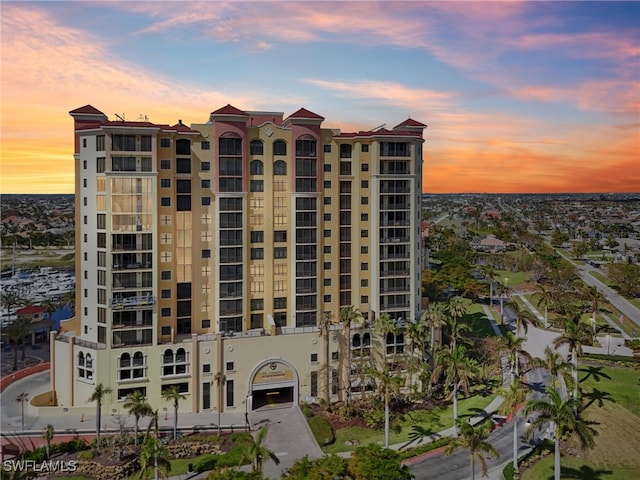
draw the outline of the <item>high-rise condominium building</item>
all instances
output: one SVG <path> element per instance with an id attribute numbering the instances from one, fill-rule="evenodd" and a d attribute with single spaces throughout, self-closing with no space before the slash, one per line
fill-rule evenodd
<path id="1" fill-rule="evenodd" d="M 343 398 L 368 387 L 350 363 L 371 356 L 373 340 L 372 322 L 384 313 L 397 323 L 415 321 L 420 312 L 420 214 L 422 183 L 423 124 L 409 118 L 394 128 L 346 133 L 322 126 L 324 118 L 303 108 L 285 118 L 281 112 L 243 111 L 229 105 L 212 112 L 205 123 L 165 125 L 143 121 L 109 120 L 105 114 L 89 105 L 71 111 L 75 133 L 76 221 L 76 314 L 53 341 L 52 387 L 58 408 L 86 406 L 97 383 L 113 390 L 102 402 L 109 409 L 118 411 L 125 396 L 140 389 L 155 407 L 167 404 L 160 399 L 162 390 L 175 384 L 187 397 L 180 410 L 198 412 L 262 407 L 267 402 L 297 402 L 302 399 Z M 396 331 L 383 338 L 386 355 L 406 355 L 404 334 Z M 339 324 L 341 312 L 351 306 L 363 314 L 348 329 Z M 334 322 L 325 330 L 318 327 L 328 317 Z"/>

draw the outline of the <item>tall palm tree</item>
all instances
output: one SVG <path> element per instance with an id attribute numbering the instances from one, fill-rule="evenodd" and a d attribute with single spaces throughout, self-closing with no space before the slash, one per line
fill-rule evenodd
<path id="1" fill-rule="evenodd" d="M 375 369 L 371 369 L 370 374 L 377 380 L 378 384 L 379 393 L 382 394 L 384 402 L 384 428 L 385 448 L 389 448 L 389 405 L 391 393 L 398 393 L 403 384 L 404 380 L 402 377 L 395 376 L 386 364 L 383 370 Z"/>
<path id="2" fill-rule="evenodd" d="M 134 444 L 137 446 L 139 426 L 139 419 L 142 417 L 151 415 L 153 411 L 144 394 L 139 390 L 135 390 L 135 391 L 127 395 L 123 407 L 127 410 L 129 414 L 134 416 L 135 420 L 134 439 Z"/>
<path id="3" fill-rule="evenodd" d="M 96 402 L 96 426 L 97 446 L 97 450 L 100 451 L 100 447 L 101 419 L 101 412 L 103 399 L 112 392 L 111 388 L 103 386 L 103 383 L 98 383 L 95 387 L 93 392 L 88 401 L 91 402 Z"/>
<path id="4" fill-rule="evenodd" d="M 489 304 L 492 309 L 493 303 L 493 284 L 495 280 L 495 270 L 492 265 L 486 264 L 488 265 L 482 265 L 480 268 L 481 271 L 486 280 L 488 281 L 490 289 L 490 302 Z"/>
<path id="5" fill-rule="evenodd" d="M 379 337 L 378 339 L 380 348 L 379 352 L 380 354 L 380 367 L 383 368 L 386 363 L 386 357 L 387 353 L 386 348 L 386 341 L 388 333 L 395 333 L 396 329 L 396 325 L 394 321 L 388 313 L 384 312 L 379 315 L 375 320 L 373 325 L 374 331 Z"/>
<path id="6" fill-rule="evenodd" d="M 333 313 L 329 311 L 324 311 L 318 318 L 318 325 L 320 329 L 320 335 L 323 340 L 323 368 L 324 400 L 328 406 L 330 402 L 330 342 L 329 338 L 330 334 L 330 326 L 333 322 Z"/>
<path id="7" fill-rule="evenodd" d="M 578 357 L 582 356 L 583 351 L 582 346 L 592 343 L 592 335 L 590 327 L 584 323 L 580 321 L 579 317 L 572 319 L 566 319 L 564 323 L 564 332 L 552 342 L 556 348 L 563 346 L 567 346 L 570 354 L 573 367 L 572 371 L 573 381 L 573 395 L 574 399 L 578 400 Z"/>
<path id="8" fill-rule="evenodd" d="M 477 457 L 481 464 L 482 468 L 483 476 L 487 476 L 487 464 L 483 453 L 487 454 L 491 457 L 495 458 L 499 456 L 498 451 L 487 440 L 489 435 L 488 426 L 473 426 L 466 422 L 460 423 L 460 436 L 450 442 L 444 452 L 449 455 L 460 449 L 468 449 L 470 453 L 471 476 L 472 480 L 475 480 L 475 458 Z"/>
<path id="9" fill-rule="evenodd" d="M 222 371 L 216 372 L 215 379 L 218 395 L 218 401 L 217 399 L 218 407 L 217 409 L 218 413 L 218 435 L 221 436 L 221 414 L 223 398 L 222 390 L 225 385 L 227 380 L 226 375 L 224 375 Z"/>
<path id="10" fill-rule="evenodd" d="M 342 324 L 343 334 L 343 349 L 341 357 L 342 365 L 342 390 L 342 399 L 347 405 L 349 402 L 351 383 L 350 379 L 351 369 L 351 339 L 350 335 L 351 327 L 353 322 L 362 320 L 362 315 L 358 308 L 351 305 L 342 308 L 340 312 L 340 323 Z"/>
<path id="11" fill-rule="evenodd" d="M 523 386 L 519 378 L 516 378 L 511 381 L 508 388 L 504 388 L 500 389 L 500 394 L 505 400 L 501 408 L 503 414 L 512 416 L 513 422 L 513 464 L 514 472 L 518 472 L 518 465 L 517 461 L 518 457 L 518 428 L 517 415 L 519 407 L 524 404 L 528 394 L 527 388 Z"/>
<path id="12" fill-rule="evenodd" d="M 235 436 L 234 440 L 240 444 L 245 446 L 245 450 L 242 461 L 247 460 L 251 461 L 253 472 L 257 472 L 260 476 L 262 472 L 265 460 L 270 459 L 277 465 L 281 462 L 276 455 L 264 445 L 268 431 L 268 426 L 266 425 L 257 431 L 255 438 L 248 434 L 243 434 Z"/>
<path id="13" fill-rule="evenodd" d="M 23 305 L 24 299 L 18 295 L 14 292 L 10 291 L 4 291 L 0 296 L 0 306 L 5 309 L 9 313 L 16 307 Z"/>
<path id="14" fill-rule="evenodd" d="M 446 314 L 447 314 L 446 321 L 449 328 L 450 338 L 450 345 L 454 350 L 459 341 L 463 339 L 465 333 L 470 331 L 471 329 L 469 325 L 461 322 L 461 320 L 467 312 L 467 305 L 462 297 L 453 297 L 448 303 L 445 308 Z"/>
<path id="15" fill-rule="evenodd" d="M 171 464 L 169 459 L 170 452 L 164 447 L 159 439 L 155 437 L 151 437 L 146 440 L 144 445 L 140 454 L 140 470 L 139 479 L 144 479 L 149 478 L 150 471 L 154 471 L 154 479 L 157 480 L 160 478 L 166 479 L 171 469 Z"/>
<path id="16" fill-rule="evenodd" d="M 548 307 L 554 304 L 555 295 L 552 289 L 548 288 L 541 284 L 538 291 L 533 294 L 538 297 L 537 307 L 544 305 L 544 316 L 545 328 L 549 327 L 548 326 Z"/>
<path id="17" fill-rule="evenodd" d="M 405 328 L 405 333 L 410 345 L 409 356 L 405 360 L 405 365 L 408 371 L 409 384 L 413 386 L 418 384 L 414 380 L 414 372 L 420 367 L 423 360 L 426 347 L 426 327 L 423 323 L 418 321 L 419 322 L 409 322 Z M 412 396 L 413 388 L 410 388 L 409 393 L 410 399 Z"/>
<path id="18" fill-rule="evenodd" d="M 606 299 L 597 287 L 593 285 L 585 285 L 580 292 L 583 296 L 590 304 L 592 315 L 593 329 L 594 335 L 596 332 L 596 321 L 597 321 L 596 317 L 600 306 Z"/>
<path id="19" fill-rule="evenodd" d="M 524 349 L 525 337 L 518 337 L 509 331 L 503 336 L 499 337 L 500 348 L 509 355 L 510 361 L 510 367 L 512 380 L 519 375 L 519 357 L 523 356 L 528 359 L 531 358 L 530 354 Z"/>
<path id="20" fill-rule="evenodd" d="M 176 385 L 167 388 L 162 391 L 162 397 L 167 401 L 173 402 L 174 412 L 174 418 L 173 437 L 175 441 L 177 438 L 178 410 L 180 400 L 184 400 L 187 398 L 180 392 L 180 388 Z"/>
<path id="21" fill-rule="evenodd" d="M 522 333 L 527 334 L 529 325 L 539 326 L 539 322 L 537 318 L 527 309 L 522 307 L 520 303 L 516 301 L 509 301 L 507 304 L 513 313 L 515 317 L 516 325 L 516 334 L 520 335 Z"/>
<path id="22" fill-rule="evenodd" d="M 20 342 L 24 343 L 25 338 L 31 330 L 31 321 L 28 317 L 20 316 L 6 327 L 5 334 L 6 332 L 7 337 L 13 344 L 14 354 L 13 367 L 13 371 L 17 371 L 18 367 L 18 354 Z"/>
<path id="23" fill-rule="evenodd" d="M 446 325 L 446 315 L 445 308 L 443 303 L 431 303 L 424 312 L 421 318 L 421 322 L 427 322 L 430 330 L 430 360 L 432 371 L 435 366 L 435 330 L 436 328 L 440 329 Z"/>
<path id="24" fill-rule="evenodd" d="M 46 456 L 48 460 L 50 457 L 50 452 L 51 442 L 55 435 L 55 429 L 53 425 L 47 424 L 44 428 L 41 437 L 45 440 L 46 444 Z"/>
<path id="25" fill-rule="evenodd" d="M 58 302 L 55 300 L 51 298 L 47 298 L 41 303 L 41 307 L 43 308 L 45 313 L 47 314 L 47 317 L 50 321 L 52 318 L 52 314 L 57 310 L 58 306 Z"/>
<path id="26" fill-rule="evenodd" d="M 468 357 L 465 346 L 459 345 L 454 348 L 450 347 L 446 347 L 438 353 L 438 358 L 437 365 L 432 374 L 432 382 L 437 382 L 443 374 L 445 378 L 444 382 L 445 390 L 451 389 L 451 393 L 453 401 L 453 419 L 457 434 L 458 404 L 458 391 L 468 392 L 470 380 L 474 377 L 477 369 L 473 360 Z"/>
<path id="27" fill-rule="evenodd" d="M 75 308 L 76 294 L 75 290 L 76 289 L 65 292 L 62 297 L 62 302 L 69 307 L 69 308 L 73 315 Z"/>
<path id="28" fill-rule="evenodd" d="M 594 437 L 598 433 L 577 415 L 577 411 L 580 404 L 578 398 L 569 398 L 563 400 L 559 391 L 554 388 L 547 388 L 547 399 L 529 400 L 523 409 L 526 414 L 535 413 L 539 414 L 533 420 L 527 431 L 527 439 L 531 436 L 534 430 L 550 421 L 554 429 L 554 480 L 560 480 L 561 476 L 560 455 L 560 444 L 561 436 L 565 433 L 575 433 L 583 449 L 590 448 L 594 446 Z"/>
<path id="29" fill-rule="evenodd" d="M 559 375 L 564 374 L 572 369 L 572 364 L 565 361 L 563 356 L 558 352 L 554 350 L 549 346 L 546 346 L 544 351 L 545 357 L 541 358 L 537 357 L 532 359 L 531 364 L 532 368 L 542 368 L 548 371 L 551 377 L 550 387 L 555 388 Z"/>

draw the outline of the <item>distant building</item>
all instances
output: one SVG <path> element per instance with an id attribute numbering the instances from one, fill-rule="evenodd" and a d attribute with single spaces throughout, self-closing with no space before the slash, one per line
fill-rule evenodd
<path id="1" fill-rule="evenodd" d="M 162 390 L 175 384 L 188 397 L 180 411 L 199 412 L 257 408 L 269 402 L 294 402 L 328 395 L 335 400 L 366 388 L 353 370 L 349 380 L 339 377 L 345 361 L 370 358 L 372 343 L 371 321 L 384 312 L 398 322 L 415 321 L 420 314 L 422 153 L 424 123 L 409 119 L 393 128 L 347 133 L 322 126 L 325 118 L 302 108 L 285 118 L 282 112 L 244 111 L 229 105 L 212 112 L 205 122 L 188 126 L 179 121 L 173 125 L 111 119 L 89 104 L 71 111 L 75 133 L 76 215 L 76 318 L 61 324 L 62 332 L 53 342 L 53 384 L 59 407 L 89 406 L 88 399 L 98 382 L 114 390 L 103 402 L 108 410 L 120 409 L 125 395 L 140 389 L 155 407 L 163 407 Z M 323 337 L 317 325 L 327 311 L 337 323 L 342 308 L 353 305 L 363 313 L 365 324 L 351 330 L 350 351 L 343 351 L 341 326 L 332 326 L 329 337 Z M 403 334 L 385 337 L 387 355 L 405 354 Z M 218 389 L 216 378 L 227 379 Z"/>

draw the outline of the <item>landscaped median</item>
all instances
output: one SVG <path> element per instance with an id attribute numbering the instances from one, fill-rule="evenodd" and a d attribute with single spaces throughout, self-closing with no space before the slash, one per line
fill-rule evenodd
<path id="1" fill-rule="evenodd" d="M 405 413 L 398 414 L 391 425 L 390 442 L 397 448 L 409 449 L 425 442 L 430 442 L 443 438 L 439 433 L 453 426 L 452 405 L 435 407 L 429 410 L 417 407 Z M 312 431 L 325 454 L 349 452 L 360 446 L 372 443 L 381 443 L 385 440 L 383 430 L 368 428 L 360 418 L 352 421 L 352 425 L 339 428 L 329 431 L 331 426 L 330 422 L 324 419 L 323 414 L 316 410 L 316 414 L 310 415 L 310 409 L 305 409 Z M 459 418 L 469 418 L 486 409 L 496 397 L 496 395 L 483 396 L 479 394 L 459 401 Z M 336 437 L 333 443 L 327 442 L 331 434 Z M 419 453 L 426 451 L 421 448 Z M 324 420 L 315 420 L 317 417 Z"/>

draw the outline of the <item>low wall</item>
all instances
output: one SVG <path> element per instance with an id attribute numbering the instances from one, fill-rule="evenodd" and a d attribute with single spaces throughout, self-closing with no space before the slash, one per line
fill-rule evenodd
<path id="1" fill-rule="evenodd" d="M 47 363 L 43 363 L 17 371 L 0 379 L 0 393 L 8 386 L 19 380 L 20 380 L 28 376 L 46 371 L 50 369 L 50 362 L 45 362 Z"/>

